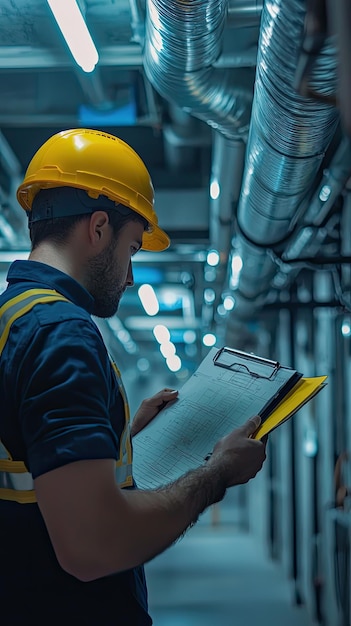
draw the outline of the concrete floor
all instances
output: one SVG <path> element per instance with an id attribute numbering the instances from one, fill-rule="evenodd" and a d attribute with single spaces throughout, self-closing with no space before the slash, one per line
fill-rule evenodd
<path id="1" fill-rule="evenodd" d="M 291 585 L 279 566 L 267 558 L 263 546 L 248 533 L 239 530 L 232 524 L 214 524 L 206 517 L 186 534 L 178 543 L 146 565 L 146 572 L 148 583 L 150 612 L 154 620 L 154 626 L 258 626 L 312 626 L 304 607 L 298 607 L 293 605 Z"/>

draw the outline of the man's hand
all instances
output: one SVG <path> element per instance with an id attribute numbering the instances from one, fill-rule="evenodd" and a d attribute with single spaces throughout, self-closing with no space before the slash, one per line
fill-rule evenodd
<path id="1" fill-rule="evenodd" d="M 259 415 L 251 418 L 243 425 L 230 433 L 218 441 L 208 461 L 208 465 L 215 465 L 222 476 L 227 487 L 246 483 L 260 471 L 266 457 L 266 448 L 265 441 L 259 441 L 251 438 L 259 426 L 261 421 Z"/>
<path id="2" fill-rule="evenodd" d="M 131 436 L 133 437 L 145 427 L 168 403 L 175 400 L 178 395 L 178 391 L 167 388 L 164 388 L 153 396 L 144 400 L 137 411 L 132 422 L 131 431 Z"/>
<path id="3" fill-rule="evenodd" d="M 258 418 L 254 418 L 218 442 L 209 461 L 161 488 L 156 490 L 120 489 L 116 482 L 115 467 L 115 458 L 82 460 L 66 464 L 37 477 L 34 482 L 38 504 L 46 526 L 58 561 L 64 570 L 82 581 L 91 581 L 145 563 L 168 547 L 192 525 L 207 507 L 223 498 L 227 488 L 233 485 L 246 482 L 258 472 L 265 458 L 265 443 L 250 438 L 260 423 Z M 157 413 L 164 404 L 177 397 L 177 393 L 165 389 L 141 404 L 140 420 L 143 425 Z"/>

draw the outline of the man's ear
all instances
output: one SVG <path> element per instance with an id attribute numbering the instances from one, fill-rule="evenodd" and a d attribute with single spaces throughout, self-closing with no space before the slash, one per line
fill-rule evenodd
<path id="1" fill-rule="evenodd" d="M 91 214 L 89 225 L 89 237 L 91 241 L 94 246 L 99 245 L 101 243 L 105 243 L 104 240 L 109 232 L 109 219 L 107 213 L 103 211 L 96 211 Z"/>

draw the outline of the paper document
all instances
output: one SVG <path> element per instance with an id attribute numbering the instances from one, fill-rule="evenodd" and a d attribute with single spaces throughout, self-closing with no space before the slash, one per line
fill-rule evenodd
<path id="1" fill-rule="evenodd" d="M 163 409 L 133 440 L 133 474 L 139 488 L 155 488 L 174 480 L 189 470 L 203 464 L 205 458 L 219 439 L 254 415 L 260 414 L 265 419 L 289 393 L 301 379 L 302 375 L 295 370 L 281 366 L 276 363 L 253 355 L 227 349 L 212 348 L 191 378 L 180 389 L 178 399 Z M 299 397 L 299 405 L 303 403 L 307 393 L 303 384 L 303 398 Z M 277 412 L 275 427 L 283 419 Z M 294 410 L 291 405 L 288 409 L 290 413 Z"/>

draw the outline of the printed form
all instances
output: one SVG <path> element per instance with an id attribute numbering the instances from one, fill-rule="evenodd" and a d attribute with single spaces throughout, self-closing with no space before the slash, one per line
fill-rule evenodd
<path id="1" fill-rule="evenodd" d="M 259 413 L 266 404 L 292 376 L 292 370 L 283 368 L 278 370 L 273 379 L 252 376 L 244 367 L 234 370 L 214 365 L 213 357 L 218 353 L 218 348 L 212 348 L 191 378 L 181 388 L 177 400 L 163 409 L 140 433 L 133 438 L 133 473 L 137 486 L 142 489 L 153 489 L 174 480 L 189 470 L 200 466 L 217 441 L 233 429 L 241 425 L 249 418 Z"/>

